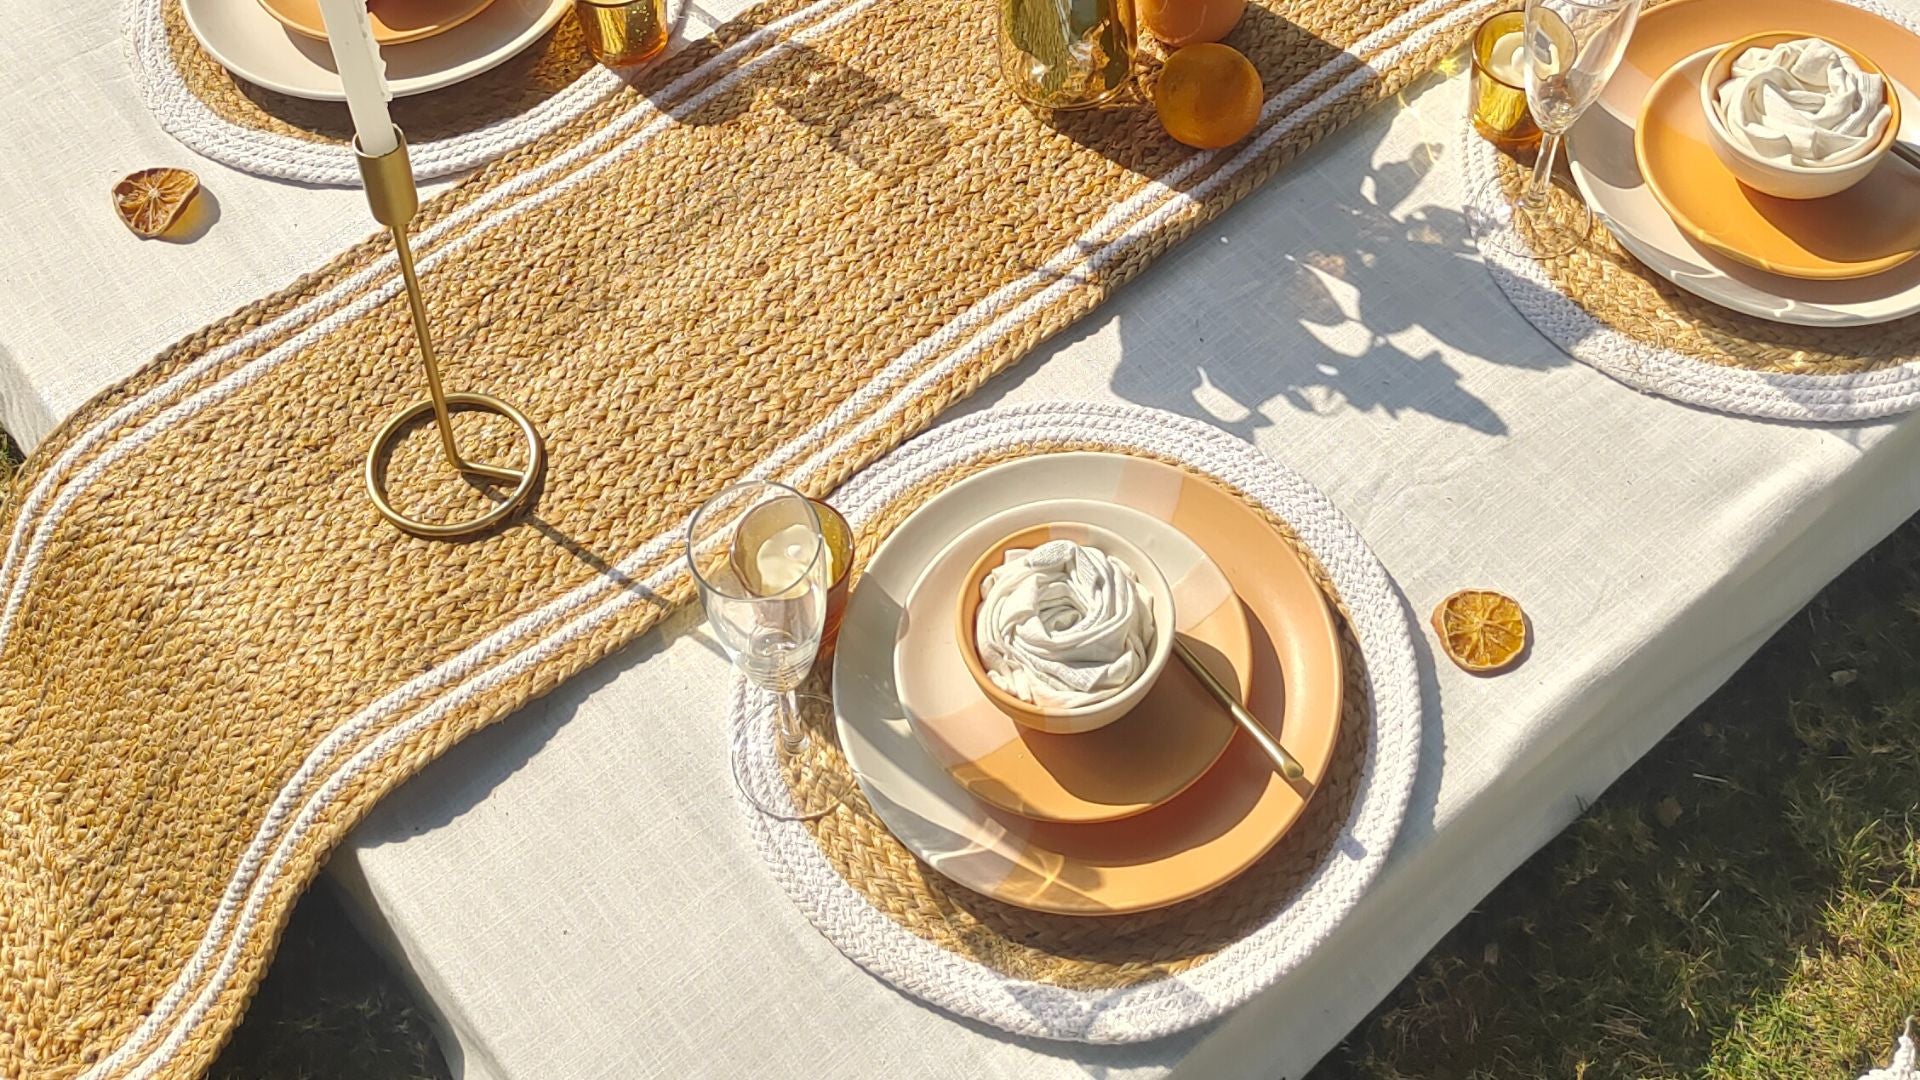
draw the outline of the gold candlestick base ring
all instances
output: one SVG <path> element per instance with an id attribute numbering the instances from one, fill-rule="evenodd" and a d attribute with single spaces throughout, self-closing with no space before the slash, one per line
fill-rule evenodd
<path id="1" fill-rule="evenodd" d="M 453 393 L 443 396 L 448 411 L 484 411 L 507 418 L 518 425 L 529 456 L 523 472 L 457 458 L 452 464 L 464 474 L 515 485 L 493 508 L 478 517 L 448 522 L 428 522 L 409 516 L 392 505 L 386 492 L 386 473 L 396 441 L 407 426 L 427 413 L 437 413 L 436 402 L 431 399 L 421 400 L 393 414 L 372 441 L 366 461 L 366 487 L 379 512 L 408 533 L 428 538 L 453 538 L 487 529 L 510 515 L 528 499 L 541 476 L 545 461 L 544 445 L 533 423 L 514 406 L 490 395 L 475 393 Z"/>
<path id="2" fill-rule="evenodd" d="M 420 206 L 403 133 L 394 127 L 395 148 L 377 155 L 367 155 L 356 137 L 354 149 L 373 216 L 391 232 L 411 314 L 429 397 L 395 413 L 379 431 L 368 450 L 365 473 L 366 489 L 379 512 L 404 531 L 427 538 L 453 538 L 479 532 L 503 520 L 527 501 L 544 471 L 545 453 L 539 431 L 521 411 L 494 396 L 477 393 L 447 393 L 443 390 L 437 358 L 429 328 L 428 315 L 406 229 Z M 476 517 L 446 522 L 427 522 L 407 515 L 392 505 L 386 490 L 386 473 L 397 440 L 407 424 L 431 412 L 446 462 L 463 475 L 514 486 L 493 508 Z M 485 411 L 512 420 L 520 430 L 528 450 L 524 471 L 469 461 L 458 449 L 450 418 L 452 410 Z"/>

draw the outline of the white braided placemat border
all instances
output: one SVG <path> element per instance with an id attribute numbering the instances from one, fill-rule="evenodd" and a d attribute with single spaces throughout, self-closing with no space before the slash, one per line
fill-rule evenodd
<path id="1" fill-rule="evenodd" d="M 938 947 L 889 920 L 836 873 L 802 824 L 772 820 L 740 802 L 774 875 L 813 925 L 849 958 L 878 977 L 945 1010 L 1021 1035 L 1093 1043 L 1130 1043 L 1160 1037 L 1215 1019 L 1295 969 L 1338 925 L 1377 875 L 1400 827 L 1419 765 L 1421 703 L 1410 625 L 1398 593 L 1356 528 L 1310 483 L 1238 439 L 1194 420 L 1135 406 L 1061 402 L 998 408 L 944 425 L 901 447 L 845 484 L 832 499 L 857 530 L 923 480 L 954 466 L 1011 448 L 1041 448 L 1071 439 L 1117 451 L 1159 453 L 1234 486 L 1289 523 L 1319 559 L 1350 612 L 1352 629 L 1365 655 L 1372 730 L 1349 815 L 1331 851 L 1292 903 L 1261 927 L 1204 963 L 1175 976 L 1117 989 L 1075 990 L 1011 978 Z M 768 728 L 763 697 L 737 682 L 730 710 L 730 741 L 750 784 L 770 779 L 773 763 L 765 741 L 745 736 Z"/>
<path id="2" fill-rule="evenodd" d="M 163 0 L 124 0 L 123 11 L 130 65 L 144 102 L 167 132 L 196 153 L 245 172 L 319 185 L 358 186 L 362 180 L 348 147 L 245 128 L 223 119 L 188 89 L 171 55 L 163 15 Z M 526 144 L 578 116 L 625 85 L 616 73 L 596 65 L 566 88 L 519 115 L 470 132 L 408 146 L 415 175 L 424 180 L 474 169 Z"/>
<path id="3" fill-rule="evenodd" d="M 1538 261 L 1482 248 L 1483 263 L 1515 308 L 1547 338 L 1576 359 L 1637 390 L 1726 413 L 1779 420 L 1833 422 L 1866 420 L 1904 413 L 1920 407 L 1920 361 L 1862 373 L 1819 375 L 1756 371 L 1710 363 L 1636 339 L 1593 317 L 1548 277 Z M 1487 192 L 1487 182 L 1495 176 L 1499 153 L 1473 130 L 1469 116 L 1462 109 L 1458 137 L 1468 149 L 1461 157 L 1465 197 L 1471 203 Z M 1852 4 L 1920 33 L 1915 15 L 1873 0 L 1848 0 Z M 1483 214 L 1493 208 L 1481 204 L 1470 209 Z"/>

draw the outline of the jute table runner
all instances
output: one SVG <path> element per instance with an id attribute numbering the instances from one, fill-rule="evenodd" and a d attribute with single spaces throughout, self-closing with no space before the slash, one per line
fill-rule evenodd
<path id="1" fill-rule="evenodd" d="M 1010 101 L 992 74 L 992 8 L 930 0 L 774 0 L 601 105 L 432 203 L 415 227 L 449 384 L 511 396 L 546 432 L 551 463 L 536 505 L 524 521 L 464 544 L 399 535 L 370 509 L 360 485 L 361 456 L 375 425 L 420 392 L 395 266 L 385 244 L 366 242 L 315 274 L 182 342 L 80 411 L 42 444 L 11 492 L 0 572 L 0 970 L 7 971 L 0 1076 L 193 1075 L 210 1061 L 258 981 L 290 906 L 330 850 L 377 799 L 446 748 L 632 639 L 690 594 L 677 555 L 678 525 L 701 498 L 749 471 L 825 491 L 1065 325 L 1299 151 L 1423 69 L 1467 33 L 1488 4 L 1280 0 L 1252 7 L 1233 38 L 1263 71 L 1269 102 L 1253 139 L 1224 153 L 1196 153 L 1169 141 L 1142 105 L 1047 120 Z M 438 479 L 431 436 L 417 431 L 395 457 L 395 497 L 432 517 L 472 510 L 476 492 Z M 474 456 L 503 461 L 517 452 L 511 431 L 473 420 Z"/>

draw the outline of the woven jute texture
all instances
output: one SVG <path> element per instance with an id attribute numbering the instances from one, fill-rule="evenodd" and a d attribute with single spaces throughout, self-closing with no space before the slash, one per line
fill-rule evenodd
<path id="1" fill-rule="evenodd" d="M 1651 272 L 1624 249 L 1598 220 L 1587 240 L 1567 255 L 1543 261 L 1542 268 L 1551 284 L 1579 304 L 1592 318 L 1640 342 L 1706 363 L 1755 371 L 1807 375 L 1846 375 L 1875 371 L 1920 360 L 1920 315 L 1871 326 L 1844 328 L 1796 326 L 1764 320 L 1736 312 L 1693 295 Z M 1511 195 L 1523 190 L 1531 163 L 1493 154 L 1500 179 Z M 1567 221 L 1580 210 L 1580 196 L 1564 177 L 1553 190 L 1552 211 Z"/>
<path id="2" fill-rule="evenodd" d="M 424 143 L 478 130 L 517 118 L 570 85 L 595 66 L 583 43 L 578 22 L 570 16 L 560 20 L 539 42 L 499 67 L 443 91 L 394 99 L 393 118 L 415 142 Z M 185 87 L 222 120 L 245 129 L 346 146 L 352 135 L 351 123 L 343 104 L 300 99 L 256 86 L 232 75 L 202 50 L 188 26 L 179 0 L 161 0 L 168 47 Z"/>
<path id="3" fill-rule="evenodd" d="M 1260 130 L 1238 149 L 1203 155 L 1171 143 L 1141 104 L 1049 120 L 1012 102 L 994 78 L 991 6 L 927 0 L 775 0 L 641 77 L 634 86 L 432 202 L 414 227 L 449 387 L 496 392 L 517 402 L 546 432 L 550 466 L 534 507 L 513 525 L 458 544 L 408 538 L 374 514 L 361 487 L 362 454 L 375 427 L 422 392 L 392 253 L 376 237 L 288 288 L 190 337 L 85 407 L 46 440 L 15 483 L 4 524 L 0 627 L 0 1076 L 195 1075 L 212 1059 L 255 987 L 292 903 L 337 841 L 389 790 L 453 744 L 629 641 L 690 595 L 676 552 L 679 524 L 702 498 L 751 471 L 824 492 L 1079 315 L 1291 157 L 1453 48 L 1486 7 L 1477 4 L 1284 0 L 1252 6 L 1232 39 L 1257 62 L 1270 99 Z M 431 434 L 418 428 L 395 455 L 393 497 L 428 519 L 473 511 L 485 497 L 438 469 Z M 511 430 L 463 415 L 470 455 L 505 463 L 519 452 Z"/>
<path id="4" fill-rule="evenodd" d="M 1348 814 L 1367 746 L 1371 718 L 1364 657 L 1339 596 L 1317 558 L 1284 522 L 1248 499 L 1248 506 L 1275 527 L 1277 537 L 1298 553 L 1338 614 L 1345 666 L 1344 713 L 1334 758 L 1307 808 L 1275 848 L 1244 874 L 1199 898 L 1159 910 L 1126 916 L 1087 918 L 1033 912 L 991 899 L 955 885 L 919 861 L 890 833 L 856 787 L 846 808 L 807 825 L 830 865 L 872 905 L 906 930 L 1005 976 L 1077 989 L 1097 989 L 1127 986 L 1188 970 L 1267 921 L 1291 901 L 1333 844 Z M 1100 441 L 1058 441 L 1034 447 L 1010 448 L 931 475 L 885 509 L 861 537 L 859 565 L 895 527 L 928 498 L 980 470 L 1030 453 L 1107 449 Z M 848 778 L 848 764 L 836 749 L 822 749 L 807 783 Z M 1212 484 L 1218 482 L 1164 455 L 1142 454 L 1169 463 Z M 833 722 L 831 715 L 813 714 L 806 719 L 825 735 Z M 812 745 L 831 748 L 830 740 L 817 738 Z"/>

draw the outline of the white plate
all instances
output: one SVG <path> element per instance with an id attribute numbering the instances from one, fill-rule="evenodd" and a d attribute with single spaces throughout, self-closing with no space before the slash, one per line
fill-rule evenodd
<path id="1" fill-rule="evenodd" d="M 183 13 L 191 30 L 210 56 L 239 78 L 272 91 L 311 100 L 344 101 L 344 94 L 327 43 L 290 32 L 254 0 L 182 0 Z M 418 94 L 452 85 L 498 66 L 535 43 L 566 13 L 572 0 L 497 0 L 477 16 L 441 34 L 418 41 L 383 47 L 389 85 L 395 97 Z"/>
<path id="2" fill-rule="evenodd" d="M 1746 266 L 1697 246 L 1674 224 L 1646 185 L 1635 158 L 1633 133 L 1643 100 L 1653 81 L 1647 73 L 1624 63 L 1601 96 L 1567 136 L 1571 169 L 1579 190 L 1624 248 L 1654 272 L 1686 290 L 1719 305 L 1757 317 L 1790 324 L 1839 327 L 1887 322 L 1920 312 L 1920 259 L 1871 277 L 1840 281 L 1815 281 L 1783 277 Z M 1902 89 L 1908 115 L 1920 114 L 1920 101 Z M 1703 50 L 1710 56 L 1719 46 Z"/>

